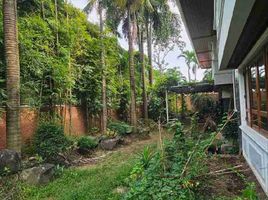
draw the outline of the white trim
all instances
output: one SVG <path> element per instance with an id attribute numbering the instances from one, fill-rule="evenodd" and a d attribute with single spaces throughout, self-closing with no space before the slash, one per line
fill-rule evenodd
<path id="1" fill-rule="evenodd" d="M 220 36 L 218 42 L 219 40 L 219 50 L 218 55 L 219 65 L 219 69 L 222 70 L 226 69 L 229 62 L 244 28 L 253 6 L 255 2 L 255 0 L 227 0 L 229 1 L 225 1 L 224 7 L 224 11 L 222 19 L 222 26 Z"/>

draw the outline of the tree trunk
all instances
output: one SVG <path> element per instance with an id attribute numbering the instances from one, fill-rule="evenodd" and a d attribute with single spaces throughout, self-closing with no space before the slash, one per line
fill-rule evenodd
<path id="1" fill-rule="evenodd" d="M 146 25 L 147 41 L 147 48 L 148 52 L 149 68 L 149 83 L 151 87 L 153 83 L 153 74 L 152 57 L 152 27 L 149 21 L 150 20 L 146 20 Z"/>
<path id="2" fill-rule="evenodd" d="M 103 13 L 103 9 L 101 3 L 99 5 L 100 27 L 100 31 L 101 43 L 101 59 L 102 77 L 102 109 L 101 126 L 101 130 L 103 134 L 105 134 L 107 130 L 107 106 L 106 89 L 106 75 L 105 58 L 105 52 L 103 40 L 104 38 L 103 31 L 104 33 L 104 28 Z"/>
<path id="3" fill-rule="evenodd" d="M 134 49 L 133 44 L 134 40 L 133 35 L 133 22 L 131 18 L 131 14 L 130 5 L 128 5 L 128 33 L 129 51 L 129 65 L 130 83 L 130 96 L 131 100 L 130 105 L 130 122 L 133 127 L 133 131 L 136 132 L 137 132 L 137 125 L 136 106 L 136 102 L 135 83 L 135 76 L 134 57 Z"/>
<path id="4" fill-rule="evenodd" d="M 6 118 L 7 145 L 7 148 L 20 152 L 21 150 L 21 145 L 20 122 L 20 76 L 19 53 L 18 44 L 17 21 L 17 9 L 16 0 L 3 0 L 3 9 L 4 31 L 4 39 L 6 60 L 7 84 L 7 95 Z"/>
<path id="5" fill-rule="evenodd" d="M 191 68 L 189 64 L 188 65 L 188 81 L 191 82 L 191 78 L 190 69 Z"/>
<path id="6" fill-rule="evenodd" d="M 141 57 L 141 65 L 142 81 L 142 88 L 143 104 L 143 118 L 146 120 L 148 120 L 148 111 L 147 98 L 146 85 L 145 68 L 144 50 L 143 39 L 143 30 L 141 30 L 140 33 L 140 49 L 141 53 L 140 51 Z"/>

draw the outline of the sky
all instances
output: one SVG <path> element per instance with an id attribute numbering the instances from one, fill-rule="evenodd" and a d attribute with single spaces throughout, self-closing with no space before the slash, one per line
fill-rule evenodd
<path id="1" fill-rule="evenodd" d="M 174 50 L 170 52 L 166 58 L 166 62 L 170 65 L 167 66 L 171 68 L 174 67 L 179 67 L 180 70 L 185 77 L 188 77 L 188 73 L 187 66 L 183 58 L 177 58 L 180 54 L 180 50 L 176 47 Z M 186 31 L 185 28 L 184 24 L 182 22 L 182 33 L 181 31 L 182 40 L 186 43 L 185 50 L 193 50 L 192 46 Z M 82 9 L 84 8 L 88 0 L 68 0 L 76 7 Z M 93 23 L 98 23 L 98 16 L 96 10 L 93 10 L 91 14 L 89 15 L 88 20 Z M 128 44 L 125 38 L 118 38 L 119 42 L 121 46 L 127 50 L 128 48 Z M 178 8 L 176 4 L 170 3 L 170 7 L 172 12 L 179 14 L 179 12 Z M 198 68 L 197 73 L 197 80 L 202 80 L 204 70 Z M 192 80 L 193 79 L 194 75 L 191 75 Z"/>

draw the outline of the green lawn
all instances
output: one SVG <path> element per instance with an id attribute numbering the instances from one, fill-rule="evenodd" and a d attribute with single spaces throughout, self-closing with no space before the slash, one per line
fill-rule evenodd
<path id="1" fill-rule="evenodd" d="M 65 170 L 62 176 L 53 182 L 46 186 L 42 187 L 33 187 L 25 185 L 24 184 L 22 188 L 23 192 L 23 196 L 28 200 L 34 199 L 35 200 L 40 199 L 59 200 L 57 199 L 66 200 L 107 200 L 111 199 L 113 200 L 120 199 L 120 195 L 115 193 L 114 194 L 114 189 L 120 186 L 124 185 L 125 180 L 128 176 L 135 162 L 136 157 L 134 152 L 130 155 L 125 152 L 116 152 L 108 157 L 107 159 L 100 164 L 93 166 Z"/>

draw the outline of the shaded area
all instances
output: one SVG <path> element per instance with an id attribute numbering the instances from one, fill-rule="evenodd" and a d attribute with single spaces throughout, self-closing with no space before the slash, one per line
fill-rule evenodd
<path id="1" fill-rule="evenodd" d="M 214 85 L 213 83 L 197 83 L 193 85 L 185 85 L 173 86 L 169 88 L 169 91 L 174 92 L 178 94 L 182 94 L 199 93 L 204 93 L 217 92 L 219 91 L 219 87 Z"/>

